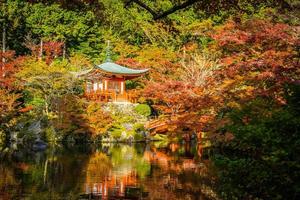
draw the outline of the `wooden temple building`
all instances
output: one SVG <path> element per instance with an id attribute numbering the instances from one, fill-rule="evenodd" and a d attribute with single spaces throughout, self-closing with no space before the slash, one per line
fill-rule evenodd
<path id="1" fill-rule="evenodd" d="M 85 81 L 85 97 L 90 100 L 101 102 L 126 103 L 136 103 L 137 99 L 134 93 L 126 90 L 126 86 L 125 82 L 128 80 L 134 79 L 143 75 L 148 72 L 148 69 L 133 69 L 122 66 L 117 64 L 113 62 L 108 58 L 103 64 L 97 65 L 86 73 L 84 75 Z"/>

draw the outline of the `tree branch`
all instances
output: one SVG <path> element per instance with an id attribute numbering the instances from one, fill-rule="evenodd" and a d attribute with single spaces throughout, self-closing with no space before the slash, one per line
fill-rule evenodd
<path id="1" fill-rule="evenodd" d="M 185 2 L 179 5 L 176 5 L 169 9 L 161 13 L 159 13 L 154 10 L 140 0 L 129 0 L 125 3 L 125 7 L 128 7 L 131 3 L 135 3 L 146 10 L 147 11 L 152 15 L 154 20 L 157 20 L 165 17 L 177 11 L 178 10 L 183 9 L 201 0 L 188 0 Z"/>
<path id="2" fill-rule="evenodd" d="M 152 15 L 154 19 L 159 15 L 152 9 L 144 3 L 139 0 L 129 0 L 125 5 L 125 7 L 128 7 L 131 3 L 135 3 L 146 10 L 147 11 Z"/>

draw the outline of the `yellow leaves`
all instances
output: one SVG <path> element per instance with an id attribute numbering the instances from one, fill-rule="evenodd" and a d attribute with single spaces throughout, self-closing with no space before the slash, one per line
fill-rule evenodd
<path id="1" fill-rule="evenodd" d="M 205 124 L 213 120 L 214 118 L 214 116 L 212 115 L 202 115 L 199 120 L 199 123 L 204 125 Z"/>
<path id="2" fill-rule="evenodd" d="M 17 76 L 20 82 L 25 85 L 25 89 L 29 90 L 33 92 L 37 95 L 43 95 L 60 96 L 61 94 L 65 94 L 71 92 L 76 82 L 72 75 L 67 71 L 65 63 L 57 62 L 53 62 L 49 65 L 42 61 L 38 61 L 34 59 L 28 59 L 22 64 L 21 69 L 17 74 Z"/>
<path id="3" fill-rule="evenodd" d="M 221 86 L 222 89 L 228 88 L 230 86 L 234 85 L 234 84 L 236 81 L 232 79 L 226 79 L 228 80 L 224 80 Z"/>
<path id="4" fill-rule="evenodd" d="M 246 77 L 238 75 L 237 75 L 232 79 L 228 79 L 224 80 L 222 84 L 220 86 L 221 90 L 229 91 L 234 92 L 238 95 L 239 92 L 244 93 L 240 95 L 247 95 L 245 96 L 251 95 L 255 87 L 247 85 L 246 78 Z"/>
<path id="5" fill-rule="evenodd" d="M 255 88 L 252 86 L 246 86 L 244 90 L 245 90 L 247 96 L 248 94 L 248 96 L 252 95 Z"/>
<path id="6" fill-rule="evenodd" d="M 21 96 L 20 94 L 10 93 L 9 93 L 3 89 L 0 89 L 0 113 L 3 112 L 3 114 L 7 112 L 9 112 L 13 111 L 16 106 L 18 105 L 17 101 Z"/>
<path id="7" fill-rule="evenodd" d="M 190 32 L 194 35 L 203 35 L 208 32 L 212 30 L 213 28 L 213 23 L 211 19 L 205 19 L 207 20 L 196 21 L 193 23 L 187 26 L 186 27 L 186 31 Z"/>
<path id="8" fill-rule="evenodd" d="M 58 115 L 54 112 L 49 112 L 45 114 L 47 115 L 47 117 L 49 120 L 58 119 Z"/>
<path id="9" fill-rule="evenodd" d="M 238 109 L 242 107 L 241 106 L 239 103 L 232 101 L 228 103 L 227 102 L 227 106 L 230 108 L 234 108 Z"/>
<path id="10" fill-rule="evenodd" d="M 254 72 L 249 72 L 249 76 L 250 78 L 254 78 L 258 76 L 260 73 L 261 72 L 256 71 Z"/>
<path id="11" fill-rule="evenodd" d="M 110 160 L 107 156 L 107 155 L 103 153 L 97 152 L 90 156 L 90 158 L 87 164 L 86 173 L 86 184 L 93 184 L 103 179 L 107 176 L 107 172 L 109 172 L 112 166 L 112 164 Z"/>
<path id="12" fill-rule="evenodd" d="M 69 59 L 69 63 L 68 68 L 70 71 L 79 71 L 88 69 L 92 67 L 92 63 L 91 62 L 86 56 L 82 54 L 76 53 L 77 54 L 73 54 Z"/>
<path id="13" fill-rule="evenodd" d="M 218 102 L 222 101 L 222 97 L 220 96 L 214 95 L 211 97 L 213 102 Z"/>
<path id="14" fill-rule="evenodd" d="M 104 111 L 100 104 L 98 103 L 92 103 L 90 104 L 89 104 L 86 110 L 86 118 L 90 127 L 93 129 L 95 134 L 101 134 L 106 132 L 111 126 L 112 119 L 110 115 Z"/>
<path id="15" fill-rule="evenodd" d="M 252 86 L 242 85 L 244 86 L 239 87 L 239 90 L 237 91 L 237 95 L 240 99 L 244 99 L 248 98 L 252 96 L 255 88 Z"/>
<path id="16" fill-rule="evenodd" d="M 244 80 L 244 77 L 239 75 L 236 75 L 234 78 L 235 80 L 240 81 Z"/>
<path id="17" fill-rule="evenodd" d="M 122 40 L 118 41 L 113 43 L 115 47 L 114 48 L 114 52 L 118 52 L 123 59 L 123 57 L 125 58 L 129 55 L 136 55 L 140 50 L 137 46 L 131 45 L 127 43 L 126 43 Z"/>

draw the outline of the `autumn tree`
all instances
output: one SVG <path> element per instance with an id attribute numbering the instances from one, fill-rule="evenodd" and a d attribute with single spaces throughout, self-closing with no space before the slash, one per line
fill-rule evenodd
<path id="1" fill-rule="evenodd" d="M 297 145 L 299 141 L 299 109 L 295 109 L 299 103 L 299 61 L 297 49 L 299 42 L 299 32 L 297 27 L 279 22 L 270 21 L 265 19 L 249 19 L 251 20 L 230 21 L 218 28 L 212 36 L 216 41 L 217 47 L 223 52 L 221 61 L 223 65 L 216 77 L 220 84 L 217 89 L 221 91 L 224 105 L 220 107 L 218 132 L 212 141 L 217 151 L 215 158 L 215 163 L 219 170 L 220 195 L 224 198 L 233 197 L 241 199 L 252 197 L 264 199 L 295 199 L 299 197 L 298 185 L 299 173 L 299 166 L 295 163 L 299 163 L 299 159 L 296 155 L 300 153 Z M 235 186 L 235 190 L 227 191 L 231 186 Z"/>
<path id="2" fill-rule="evenodd" d="M 101 104 L 97 103 L 92 103 L 87 106 L 85 115 L 86 119 L 89 123 L 90 127 L 92 130 L 93 135 L 95 136 L 99 135 L 104 134 L 108 131 L 108 129 L 112 127 L 112 124 L 113 120 L 111 116 L 110 117 L 110 113 L 104 110 Z"/>
<path id="3" fill-rule="evenodd" d="M 231 98 L 234 102 L 243 101 L 247 101 L 258 96 L 263 96 L 271 98 L 280 104 L 284 104 L 283 96 L 284 92 L 284 85 L 290 83 L 299 79 L 299 61 L 297 58 L 297 52 L 296 48 L 299 43 L 299 32 L 295 27 L 280 23 L 274 23 L 266 20 L 258 19 L 253 19 L 238 23 L 233 21 L 229 21 L 224 25 L 218 28 L 216 33 L 211 36 L 217 41 L 218 46 L 222 51 L 222 57 L 221 61 L 224 67 L 220 70 L 219 77 L 222 81 L 220 87 L 229 102 Z"/>
<path id="4" fill-rule="evenodd" d="M 207 86 L 209 81 L 214 78 L 215 74 L 214 74 L 220 67 L 219 61 L 215 59 L 212 55 L 208 55 L 208 53 L 195 53 L 188 55 L 184 54 L 181 64 L 182 69 L 181 70 L 181 77 L 180 77 L 184 82 L 189 83 L 197 87 L 203 87 Z"/>
<path id="5" fill-rule="evenodd" d="M 58 63 L 52 63 L 52 65 L 49 65 L 42 61 L 36 61 L 29 58 L 24 64 L 21 71 L 17 74 L 20 84 L 24 85 L 24 89 L 30 92 L 33 99 L 37 98 L 42 100 L 44 108 L 44 110 L 47 115 L 50 114 L 50 111 L 55 111 L 55 100 L 64 96 L 68 94 L 76 94 L 76 89 L 75 89 L 77 81 L 73 76 L 73 75 L 69 73 L 65 67 Z"/>

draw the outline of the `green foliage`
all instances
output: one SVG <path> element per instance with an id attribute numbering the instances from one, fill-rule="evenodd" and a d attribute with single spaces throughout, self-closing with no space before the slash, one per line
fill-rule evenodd
<path id="1" fill-rule="evenodd" d="M 166 135 L 160 134 L 156 134 L 153 138 L 154 140 L 163 141 L 168 141 L 168 136 Z"/>
<path id="2" fill-rule="evenodd" d="M 150 163 L 143 157 L 143 153 L 142 155 L 138 154 L 136 150 L 135 149 L 125 145 L 126 146 L 116 146 L 118 145 L 114 146 L 110 149 L 111 155 L 111 160 L 113 164 L 114 167 L 118 167 L 119 170 L 123 168 L 133 168 L 137 169 L 137 171 L 138 175 L 142 178 L 146 177 L 146 175 L 149 175 L 150 171 Z M 130 158 L 130 159 L 127 158 L 131 157 Z"/>
<path id="3" fill-rule="evenodd" d="M 27 104 L 33 103 L 31 104 L 34 105 L 39 106 L 43 103 L 44 110 L 47 115 L 52 111 L 54 111 L 57 99 L 65 95 L 77 93 L 75 89 L 78 82 L 71 74 L 67 71 L 66 66 L 59 62 L 54 62 L 50 65 L 48 65 L 44 62 L 31 59 L 24 62 L 22 68 L 23 69 L 18 72 L 17 76 L 25 85 L 24 90 L 28 92 L 25 93 L 30 93 L 30 95 L 27 95 Z"/>
<path id="4" fill-rule="evenodd" d="M 232 139 L 226 142 L 222 142 L 218 144 L 221 151 L 215 157 L 215 163 L 219 170 L 222 195 L 226 200 L 234 197 L 241 199 L 251 196 L 257 197 L 263 199 L 292 199 L 299 195 L 299 184 L 297 180 L 300 178 L 299 157 L 300 150 L 299 145 L 300 115 L 299 110 L 293 109 L 300 106 L 299 91 L 300 87 L 296 85 L 288 86 L 287 101 L 287 105 L 281 108 L 272 107 L 272 104 L 266 100 L 257 100 L 248 103 L 238 110 L 232 110 L 229 114 L 230 119 L 232 119 L 232 124 L 225 127 L 227 131 L 233 135 Z"/>
<path id="5" fill-rule="evenodd" d="M 57 134 L 57 133 L 54 128 L 55 127 L 51 126 L 46 128 L 45 128 L 44 132 L 45 138 L 47 142 L 53 145 L 57 144 L 62 138 L 61 137 L 62 135 L 61 134 Z"/>
<path id="6" fill-rule="evenodd" d="M 150 166 L 149 162 L 144 159 L 137 159 L 136 162 L 135 167 L 140 178 L 143 179 L 147 177 L 147 175 L 149 175 L 151 168 L 151 164 Z"/>
<path id="7" fill-rule="evenodd" d="M 122 135 L 122 133 L 125 133 L 126 135 L 125 128 L 122 126 L 118 125 L 114 125 L 110 130 L 109 128 L 109 134 L 115 139 L 120 139 Z"/>
<path id="8" fill-rule="evenodd" d="M 6 45 L 13 49 L 17 52 L 18 56 L 20 54 L 27 53 L 27 51 L 24 45 L 26 39 L 25 36 L 27 30 L 26 29 L 26 24 L 25 22 L 26 18 L 26 14 L 28 11 L 28 5 L 25 1 L 7 0 L 9 1 L 5 1 L 5 3 L 1 2 L 0 5 L 0 23 L 2 28 L 6 27 Z"/>
<path id="9" fill-rule="evenodd" d="M 145 131 L 145 125 L 142 123 L 138 123 L 134 124 L 133 128 L 135 132 L 138 132 Z"/>
<path id="10" fill-rule="evenodd" d="M 114 139 L 133 137 L 137 140 L 143 139 L 144 122 L 152 113 L 151 107 L 143 103 L 135 107 L 133 112 L 106 111 L 99 103 L 88 103 L 80 97 L 83 92 L 82 83 L 75 74 L 103 61 L 105 56 L 105 40 L 111 40 L 114 52 L 112 58 L 121 64 L 134 68 L 149 68 L 150 72 L 144 77 L 126 82 L 127 88 L 142 94 L 143 98 L 159 111 L 165 114 L 162 125 L 167 124 L 166 130 L 173 132 L 184 130 L 205 131 L 219 129 L 225 132 L 225 136 L 220 135 L 215 145 L 221 150 L 216 156 L 216 165 L 220 170 L 221 195 L 226 199 L 236 199 L 257 198 L 270 199 L 297 198 L 299 194 L 299 185 L 296 181 L 299 176 L 299 89 L 296 85 L 289 85 L 283 91 L 285 83 L 299 80 L 297 47 L 299 34 L 295 25 L 299 24 L 299 16 L 296 12 L 297 2 L 291 1 L 233 1 L 199 1 L 188 8 L 179 10 L 160 20 L 154 20 L 150 13 L 135 3 L 124 7 L 124 1 L 115 0 L 89 1 L 77 1 L 69 4 L 64 1 L 35 1 L 38 3 L 16 0 L 8 0 L 0 4 L 0 23 L 7 49 L 15 50 L 17 56 L 21 55 L 13 67 L 17 69 L 17 82 L 2 75 L 2 69 L 8 70 L 9 63 L 5 54 L 1 53 L 0 81 L 17 87 L 13 90 L 0 89 L 0 144 L 6 142 L 14 128 L 21 124 L 27 127 L 33 119 L 45 117 L 47 126 L 43 134 L 48 142 L 69 138 L 82 142 L 109 132 Z M 126 149 L 113 152 L 116 162 L 127 165 L 135 165 L 141 178 L 149 173 L 150 167 L 146 161 Z M 160 13 L 172 8 L 174 4 L 182 1 L 166 0 L 142 1 Z M 214 66 L 219 66 L 212 69 L 211 64 L 195 54 L 196 52 L 216 56 Z M 157 135 L 153 138 L 162 142 L 156 145 L 167 146 L 169 140 L 168 135 Z M 124 158 L 128 153 L 137 157 L 134 163 L 128 163 Z M 34 140 L 34 134 L 23 131 L 18 136 L 26 136 L 28 140 Z M 223 113 L 217 121 L 212 122 L 222 106 Z M 41 180 L 42 170 L 37 168 L 36 179 Z M 142 89 L 148 86 L 152 95 L 147 96 L 147 90 Z M 67 56 L 63 58 L 59 57 L 64 49 Z M 37 60 L 41 47 L 44 54 Z M 45 45 L 40 46 L 42 40 Z"/>
<path id="11" fill-rule="evenodd" d="M 150 116 L 151 114 L 151 107 L 149 105 L 145 104 L 140 104 L 138 105 L 134 108 L 137 113 L 146 117 Z"/>
<path id="12" fill-rule="evenodd" d="M 0 149 L 2 147 L 7 143 L 6 139 L 6 135 L 1 129 L 0 132 Z"/>
<path id="13" fill-rule="evenodd" d="M 32 105 L 36 107 L 43 107 L 44 104 L 45 106 L 45 102 L 43 98 L 36 97 L 33 97 L 25 99 L 25 103 L 28 105 Z"/>
<path id="14" fill-rule="evenodd" d="M 93 49 L 90 48 L 94 46 L 95 40 L 99 34 L 96 27 L 97 27 L 98 23 L 96 22 L 94 13 L 90 11 L 84 12 L 79 12 L 67 10 L 63 9 L 59 4 L 46 5 L 39 3 L 31 6 L 27 17 L 26 22 L 33 35 L 41 38 L 47 41 L 62 41 L 66 42 L 68 47 L 72 50 L 79 46 L 79 49 L 85 49 L 85 53 L 88 54 L 93 52 Z M 89 35 L 93 35 L 93 40 Z M 99 44 L 101 42 L 98 40 Z"/>

